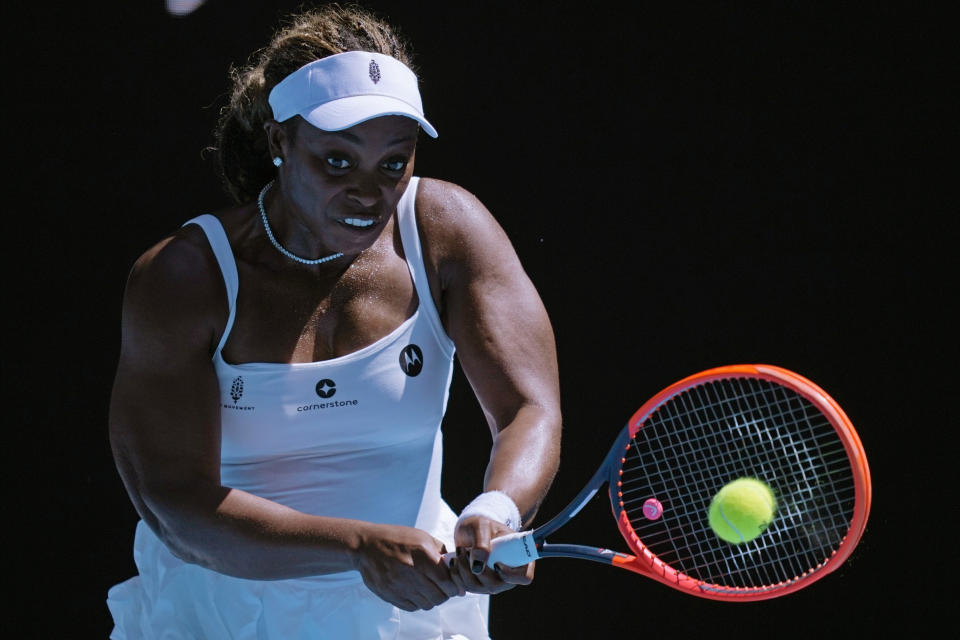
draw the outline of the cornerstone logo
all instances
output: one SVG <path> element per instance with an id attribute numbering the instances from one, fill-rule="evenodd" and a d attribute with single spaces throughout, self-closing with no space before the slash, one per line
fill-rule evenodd
<path id="1" fill-rule="evenodd" d="M 353 407 L 358 405 L 359 401 L 355 399 L 349 399 L 347 400 L 335 400 L 328 402 L 315 403 L 303 405 L 297 407 L 297 412 L 306 412 L 324 409 Z M 315 392 L 320 398 L 328 399 L 335 395 L 337 391 L 336 384 L 332 379 L 320 379 L 315 386 Z"/>
<path id="2" fill-rule="evenodd" d="M 331 398 L 336 392 L 336 385 L 334 381 L 329 379 L 322 379 L 316 383 L 315 391 L 320 398 Z"/>

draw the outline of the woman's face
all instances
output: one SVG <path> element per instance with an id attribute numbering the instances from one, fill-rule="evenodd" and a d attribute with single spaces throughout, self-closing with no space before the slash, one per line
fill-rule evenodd
<path id="1" fill-rule="evenodd" d="M 418 130 L 417 121 L 401 116 L 385 116 L 369 120 L 342 131 L 323 131 L 301 120 L 292 137 L 284 136 L 280 142 L 283 164 L 279 170 L 279 184 L 283 193 L 284 214 L 288 219 L 288 241 L 293 244 L 301 240 L 307 244 L 299 250 L 339 252 L 349 255 L 356 254 L 372 245 L 393 213 L 412 175 Z"/>

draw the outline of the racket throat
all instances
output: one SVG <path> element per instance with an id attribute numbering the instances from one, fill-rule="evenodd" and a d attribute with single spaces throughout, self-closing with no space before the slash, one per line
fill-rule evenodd
<path id="1" fill-rule="evenodd" d="M 620 433 L 604 460 L 589 481 L 571 502 L 553 518 L 536 529 L 537 540 L 541 542 L 576 516 L 604 485 L 610 482 L 611 469 L 618 464 L 625 449 L 626 443 L 630 441 L 629 423 Z"/>

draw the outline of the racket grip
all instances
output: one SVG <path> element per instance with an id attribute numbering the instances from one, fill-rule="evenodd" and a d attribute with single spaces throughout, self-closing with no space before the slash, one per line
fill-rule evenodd
<path id="1" fill-rule="evenodd" d="M 532 531 L 523 531 L 509 534 L 495 538 L 491 543 L 491 552 L 486 564 L 493 569 L 496 562 L 511 567 L 517 567 L 525 565 L 540 557 Z"/>
<path id="2" fill-rule="evenodd" d="M 494 568 L 495 562 L 511 567 L 517 567 L 525 565 L 540 557 L 531 531 L 513 533 L 498 537 L 491 541 L 491 551 L 487 561 L 487 566 Z M 442 555 L 442 560 L 447 567 L 451 566 L 453 560 L 456 556 L 456 552 L 448 552 Z"/>

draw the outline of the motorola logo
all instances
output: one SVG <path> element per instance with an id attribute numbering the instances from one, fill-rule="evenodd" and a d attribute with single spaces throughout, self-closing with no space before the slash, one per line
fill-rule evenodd
<path id="1" fill-rule="evenodd" d="M 336 385 L 334 381 L 329 379 L 321 379 L 316 385 L 315 389 L 318 396 L 322 398 L 331 398 L 336 392 Z"/>
<path id="2" fill-rule="evenodd" d="M 421 350 L 416 344 L 408 344 L 402 351 L 399 357 L 399 362 L 401 367 L 405 374 L 412 377 L 418 375 L 421 371 L 423 367 L 423 355 Z"/>

